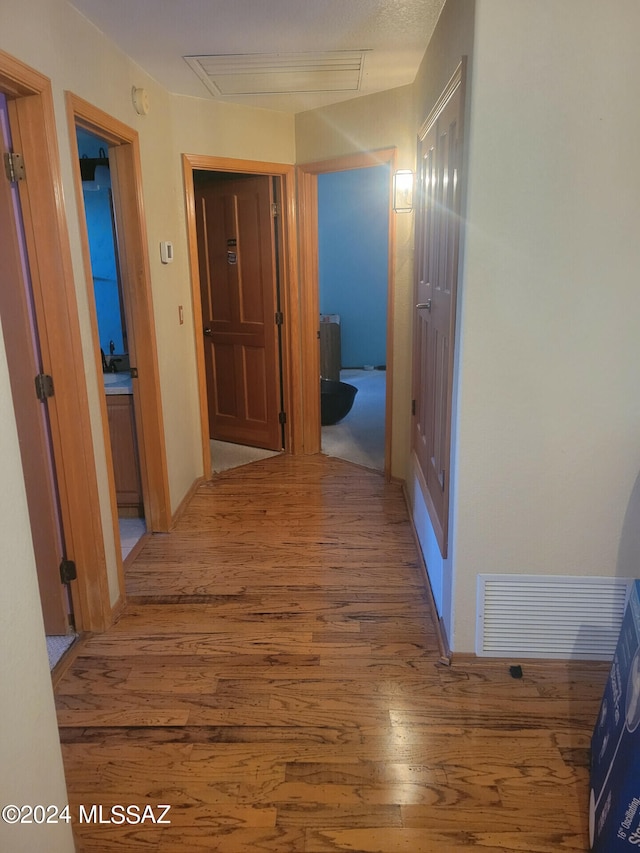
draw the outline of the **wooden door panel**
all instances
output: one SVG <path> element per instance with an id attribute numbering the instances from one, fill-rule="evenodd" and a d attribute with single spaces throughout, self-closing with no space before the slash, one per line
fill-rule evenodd
<path id="1" fill-rule="evenodd" d="M 207 365 L 210 435 L 214 438 L 273 449 L 281 449 L 279 378 L 279 360 L 275 319 L 277 300 L 270 178 L 266 176 L 229 176 L 221 181 L 196 188 L 196 210 L 203 317 L 206 330 L 205 355 Z"/>
<path id="2" fill-rule="evenodd" d="M 248 390 L 246 397 L 247 403 L 246 417 L 248 421 L 260 423 L 266 420 L 268 412 L 268 401 L 266 393 L 267 382 L 266 375 L 265 353 L 264 348 L 245 347 L 243 352 L 244 358 L 244 381 Z"/>
<path id="3" fill-rule="evenodd" d="M 447 554 L 451 437 L 451 420 L 457 287 L 460 223 L 460 169 L 462 145 L 462 76 L 445 94 L 425 125 L 419 148 L 420 164 L 418 206 L 416 222 L 416 311 L 414 357 L 414 389 L 415 411 L 412 445 L 426 491 L 424 495 L 443 557 Z"/>
<path id="4" fill-rule="evenodd" d="M 239 411 L 236 390 L 237 383 L 236 376 L 236 363 L 234 345 L 217 342 L 213 345 L 214 355 L 211 361 L 214 368 L 213 376 L 216 392 L 213 396 L 216 420 L 223 417 L 235 418 L 239 416 Z"/>

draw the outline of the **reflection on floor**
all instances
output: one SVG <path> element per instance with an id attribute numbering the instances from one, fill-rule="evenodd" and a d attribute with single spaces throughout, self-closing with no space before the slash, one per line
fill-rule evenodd
<path id="1" fill-rule="evenodd" d="M 211 440 L 210 443 L 213 473 L 217 473 L 234 468 L 256 461 L 278 455 L 278 451 L 272 451 L 215 440 Z"/>
<path id="2" fill-rule="evenodd" d="M 120 538 L 121 542 L 122 558 L 124 560 L 146 531 L 146 527 L 145 520 L 141 518 L 119 518 Z"/>
<path id="3" fill-rule="evenodd" d="M 358 387 L 358 391 L 352 409 L 344 419 L 335 425 L 322 427 L 322 450 L 326 455 L 336 457 L 378 470 L 384 470 L 385 441 L 385 412 L 386 372 L 382 370 L 349 370 L 340 371 L 340 380 Z"/>

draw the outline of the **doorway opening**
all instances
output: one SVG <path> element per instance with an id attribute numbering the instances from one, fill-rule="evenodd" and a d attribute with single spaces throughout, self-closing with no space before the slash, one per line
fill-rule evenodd
<path id="1" fill-rule="evenodd" d="M 300 210 L 302 334 L 304 341 L 317 337 L 321 343 L 327 317 L 331 323 L 331 304 L 324 304 L 321 283 L 321 271 L 323 264 L 321 253 L 322 211 L 320 205 L 320 198 L 325 180 L 332 181 L 335 174 L 350 171 L 367 177 L 367 170 L 381 167 L 382 184 L 387 188 L 380 193 L 380 220 L 383 224 L 384 236 L 380 236 L 386 247 L 386 261 L 379 261 L 383 268 L 381 294 L 377 301 L 379 311 L 386 304 L 385 320 L 386 334 L 378 330 L 373 333 L 379 339 L 384 337 L 384 358 L 378 362 L 379 355 L 366 356 L 373 361 L 354 366 L 363 368 L 362 374 L 341 374 L 339 379 L 353 385 L 359 376 L 366 381 L 369 376 L 382 380 L 379 385 L 384 385 L 384 418 L 382 430 L 384 435 L 384 454 L 382 467 L 387 480 L 391 475 L 391 425 L 393 354 L 393 322 L 395 235 L 395 223 L 391 214 L 391 177 L 396 163 L 396 148 L 390 148 L 298 166 Z M 302 370 L 306 388 L 316 387 L 315 393 L 305 393 L 304 443 L 309 452 L 317 452 L 327 448 L 328 440 L 322 426 L 322 409 L 317 381 L 323 370 L 321 363 L 323 354 L 320 348 L 302 347 Z M 351 367 L 341 355 L 339 367 Z M 353 416 L 349 412 L 344 421 L 345 432 L 348 433 L 348 418 Z M 344 199 L 335 199 L 334 205 L 344 205 Z M 360 300 L 370 297 L 366 288 Z M 351 252 L 351 245 L 346 246 L 346 256 Z M 365 463 L 371 468 L 371 461 L 365 458 Z M 363 432 L 367 435 L 366 417 Z M 350 305 L 347 310 L 350 314 L 354 309 Z M 362 455 L 355 461 L 364 462 Z"/>
<path id="2" fill-rule="evenodd" d="M 124 561 L 147 531 L 146 525 L 135 409 L 133 398 L 133 381 L 129 348 L 125 304 L 120 267 L 118 239 L 107 140 L 82 128 L 77 128 L 76 135 L 79 156 L 85 219 L 90 255 L 95 310 L 101 358 L 103 389 L 106 400 L 109 434 L 106 450 L 110 453 L 113 468 L 121 555 Z"/>
<path id="3" fill-rule="evenodd" d="M 320 318 L 321 404 L 321 446 L 324 453 L 382 471 L 385 467 L 385 431 L 387 332 L 387 305 L 389 254 L 389 188 L 391 177 L 389 162 L 375 166 L 318 174 L 318 279 Z M 351 407 L 336 405 L 335 394 L 341 394 L 343 385 L 356 391 Z"/>
<path id="4" fill-rule="evenodd" d="M 105 386 L 115 382 L 116 395 L 103 394 L 100 401 L 104 435 L 114 540 L 120 543 L 119 498 L 116 470 L 120 465 L 131 476 L 137 454 L 136 478 L 122 482 L 125 509 L 145 521 L 147 533 L 168 531 L 171 526 L 171 508 L 162 412 L 146 230 L 143 207 L 139 143 L 136 131 L 71 93 L 67 93 L 67 110 L 72 146 L 78 165 L 76 171 L 76 194 L 78 209 L 82 212 L 81 225 L 88 302 L 90 306 L 96 369 Z M 98 141 L 98 161 L 108 160 L 112 208 L 105 216 L 112 216 L 115 233 L 115 281 L 110 286 L 120 304 L 120 313 L 114 308 L 115 324 L 105 340 L 106 348 L 101 344 L 102 331 L 99 327 L 92 253 L 84 210 L 86 194 L 83 190 L 81 157 L 78 148 L 78 135 L 81 131 Z M 110 453 L 112 426 L 127 436 L 123 446 L 123 460 L 119 459 L 120 447 L 115 444 Z M 125 590 L 121 548 L 116 556 L 121 589 Z M 121 322 L 123 352 L 119 353 L 118 322 Z M 118 384 L 128 372 L 126 394 Z M 94 182 L 98 166 L 106 168 L 107 163 L 99 162 L 93 175 Z M 113 278 L 114 266 L 106 278 Z"/>
<path id="5" fill-rule="evenodd" d="M 297 294 L 295 290 L 297 275 L 293 203 L 293 166 L 185 155 L 183 159 L 192 278 L 194 325 L 199 382 L 204 471 L 207 476 L 220 470 L 280 452 L 296 452 L 299 395 L 293 392 L 291 351 L 298 333 Z"/>
<path id="6" fill-rule="evenodd" d="M 278 235 L 278 211 L 279 181 L 274 176 L 195 170 L 193 174 L 198 252 L 209 426 L 213 472 L 221 469 L 220 458 L 229 458 L 226 445 L 232 445 L 234 454 L 243 459 L 242 447 L 252 448 L 251 458 L 255 458 L 255 448 L 272 454 L 284 448 L 284 427 L 282 399 L 282 370 L 281 309 Z"/>

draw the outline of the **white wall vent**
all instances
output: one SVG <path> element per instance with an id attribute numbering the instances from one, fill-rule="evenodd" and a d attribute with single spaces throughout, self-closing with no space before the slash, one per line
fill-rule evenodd
<path id="1" fill-rule="evenodd" d="M 569 659 L 610 660 L 614 654 L 631 584 L 629 579 L 559 576 L 478 575 L 478 608 L 476 638 L 476 654 L 480 656 Z"/>

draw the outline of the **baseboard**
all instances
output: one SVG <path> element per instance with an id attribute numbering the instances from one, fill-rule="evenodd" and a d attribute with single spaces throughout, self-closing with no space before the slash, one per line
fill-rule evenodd
<path id="1" fill-rule="evenodd" d="M 115 624 L 118 620 L 122 614 L 126 606 L 126 595 L 122 594 L 118 599 L 111 609 L 111 625 Z"/>
<path id="2" fill-rule="evenodd" d="M 423 554 L 418 534 L 414 523 L 412 510 L 406 483 L 402 483 L 402 491 L 409 518 L 411 530 L 415 545 L 417 555 L 422 571 L 423 578 L 428 595 L 429 605 L 434 624 L 436 628 L 440 658 L 439 663 L 449 666 L 451 662 L 451 658 L 452 654 L 450 648 L 446 630 L 444 623 L 437 610 L 426 563 Z"/>
<path id="3" fill-rule="evenodd" d="M 184 513 L 190 502 L 197 490 L 208 479 L 202 476 L 195 480 L 172 515 L 170 529 L 173 529 L 177 524 Z"/>

